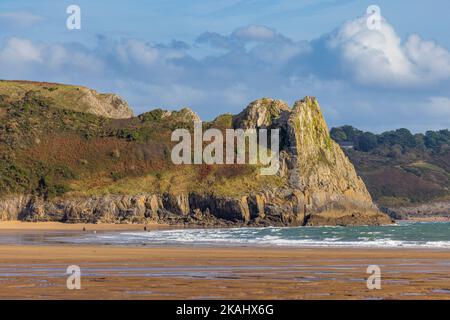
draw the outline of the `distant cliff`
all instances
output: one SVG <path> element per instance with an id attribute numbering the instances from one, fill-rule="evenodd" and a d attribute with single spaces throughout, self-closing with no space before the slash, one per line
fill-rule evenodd
<path id="1" fill-rule="evenodd" d="M 8 103 L 17 103 L 24 99 L 26 94 L 32 92 L 45 99 L 50 99 L 55 106 L 64 109 L 89 113 L 100 116 L 111 118 L 129 118 L 133 117 L 133 111 L 128 105 L 126 101 L 116 94 L 101 94 L 91 89 L 85 87 L 42 82 L 22 81 L 10 81 L 0 80 L 0 99 L 8 99 Z"/>
<path id="2" fill-rule="evenodd" d="M 67 98 L 63 85 L 39 84 L 41 91 L 19 86 L 17 91 L 9 81 L 7 90 L 0 91 L 0 219 L 6 220 L 79 222 L 92 223 L 126 223 L 154 221 L 175 224 L 208 226 L 331 225 L 390 224 L 390 218 L 376 209 L 364 184 L 338 145 L 331 139 L 316 99 L 309 96 L 295 103 L 291 109 L 285 102 L 265 98 L 253 102 L 237 116 L 226 114 L 203 124 L 205 128 L 224 130 L 228 128 L 279 128 L 281 137 L 280 152 L 281 167 L 276 176 L 260 176 L 257 165 L 174 165 L 169 156 L 174 143 L 170 141 L 172 130 L 179 128 L 193 130 L 193 122 L 200 119 L 192 110 L 168 111 L 157 109 L 134 118 L 123 100 L 114 102 L 114 98 L 98 101 L 102 95 L 92 100 Z M 107 100 L 109 108 L 98 107 Z"/>

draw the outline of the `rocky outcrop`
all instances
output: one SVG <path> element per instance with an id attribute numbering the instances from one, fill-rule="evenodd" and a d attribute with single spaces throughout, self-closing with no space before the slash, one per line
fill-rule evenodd
<path id="1" fill-rule="evenodd" d="M 0 95 L 5 102 L 12 103 L 16 102 L 22 99 L 31 92 L 40 97 L 47 99 L 52 102 L 52 105 L 59 108 L 88 113 L 104 117 L 120 119 L 125 118 L 130 118 L 134 116 L 133 112 L 126 101 L 116 94 L 104 94 L 88 88 L 80 86 L 76 86 L 54 83 L 27 81 L 12 81 L 0 80 Z"/>
<path id="2" fill-rule="evenodd" d="M 248 107 L 239 114 L 233 117 L 233 126 L 236 128 L 265 128 L 270 127 L 275 119 L 279 119 L 282 114 L 290 114 L 290 109 L 288 104 L 282 101 L 268 98 L 264 98 L 255 101 L 251 103 Z"/>
<path id="3" fill-rule="evenodd" d="M 0 200 L 0 221 L 16 220 L 20 220 L 22 212 L 26 209 L 32 197 L 30 196 L 16 195 L 18 196 L 7 196 Z"/>
<path id="4" fill-rule="evenodd" d="M 243 225 L 268 225 L 262 219 L 269 215 L 273 223 L 277 225 L 284 225 L 285 223 L 278 211 L 265 207 L 265 195 L 254 195 L 237 198 L 217 197 L 197 194 L 179 195 L 166 194 L 162 195 L 150 194 L 140 194 L 135 196 L 121 195 L 111 195 L 99 197 L 89 197 L 65 199 L 57 199 L 50 201 L 44 201 L 39 198 L 18 196 L 0 201 L 0 214 L 3 220 L 18 220 L 34 222 L 45 221 L 54 221 L 72 223 L 134 223 L 157 222 L 173 224 L 178 224 L 212 226 Z"/>
<path id="5" fill-rule="evenodd" d="M 175 195 L 140 194 L 131 196 L 127 195 L 110 195 L 98 197 L 85 197 L 45 201 L 37 197 L 30 197 L 18 196 L 0 201 L 0 217 L 4 220 L 18 220 L 32 222 L 52 221 L 70 223 L 144 223 L 153 222 L 177 225 L 196 226 L 284 226 L 289 225 L 294 226 L 307 224 L 312 226 L 321 225 L 352 225 L 389 223 L 390 219 L 385 219 L 375 210 L 368 210 L 364 211 L 347 208 L 336 209 L 323 211 L 319 214 L 308 215 L 302 206 L 303 198 L 291 194 L 282 200 L 278 194 L 265 193 L 246 196 L 240 198 L 222 197 L 195 194 Z"/>
<path id="6" fill-rule="evenodd" d="M 100 94 L 93 90 L 85 88 L 82 88 L 79 90 L 85 94 L 80 98 L 81 102 L 91 107 L 86 111 L 96 115 L 103 116 L 109 118 L 114 118 L 118 119 L 125 118 L 130 118 L 134 116 L 133 112 L 126 101 L 116 94 Z"/>
<path id="7" fill-rule="evenodd" d="M 194 191 L 176 194 L 167 193 L 163 194 L 149 193 L 133 195 L 114 195 L 61 198 L 45 201 L 40 198 L 20 195 L 0 201 L 0 214 L 2 219 L 19 219 L 27 221 L 50 221 L 96 223 L 129 223 L 153 221 L 174 224 L 212 226 L 283 226 L 314 225 L 374 225 L 391 223 L 391 219 L 375 207 L 363 182 L 357 175 L 353 166 L 337 144 L 332 140 L 316 99 L 311 97 L 296 102 L 292 108 L 282 101 L 265 98 L 252 102 L 243 112 L 233 117 L 231 123 L 234 128 L 264 128 L 280 130 L 280 169 L 277 174 L 284 184 L 268 184 L 263 191 L 253 192 L 231 196 L 220 196 L 214 193 L 214 186 L 209 194 Z M 190 122 L 199 120 L 198 116 L 188 108 L 177 112 L 154 111 L 140 116 L 142 121 L 179 121 Z"/>
<path id="8" fill-rule="evenodd" d="M 415 219 L 426 218 L 435 218 L 439 217 L 446 218 L 450 218 L 450 201 L 434 201 L 432 202 L 424 203 L 415 205 L 396 207 L 381 207 L 380 209 L 394 219 L 401 220 Z"/>
<path id="9" fill-rule="evenodd" d="M 275 198 L 279 200 L 278 207 L 284 209 L 287 215 L 294 218 L 295 223 L 299 224 L 314 225 L 329 224 L 334 225 L 383 224 L 392 222 L 385 214 L 380 213 L 374 204 L 361 178 L 357 175 L 353 166 L 337 144 L 330 137 L 329 132 L 318 103 L 314 97 L 306 97 L 302 100 L 297 101 L 291 110 L 284 102 L 266 98 L 251 103 L 247 109 L 233 119 L 234 127 L 253 128 L 279 128 L 281 133 L 281 161 L 282 165 L 279 174 L 288 177 L 288 183 L 278 190 L 274 190 Z"/>
<path id="10" fill-rule="evenodd" d="M 201 121 L 200 117 L 192 110 L 189 108 L 184 108 L 178 111 L 166 111 L 165 115 L 161 118 L 171 119 L 182 122 L 188 122 L 186 123 L 192 122 L 196 122 Z"/>

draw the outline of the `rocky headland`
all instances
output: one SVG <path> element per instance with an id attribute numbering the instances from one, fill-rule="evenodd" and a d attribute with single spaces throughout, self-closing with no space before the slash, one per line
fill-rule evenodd
<path id="1" fill-rule="evenodd" d="M 53 221 L 72 223 L 139 223 L 154 222 L 193 226 L 287 226 L 310 225 L 375 225 L 392 223 L 391 218 L 377 209 L 363 182 L 339 146 L 332 140 L 316 99 L 307 96 L 290 107 L 282 101 L 265 98 L 254 101 L 238 115 L 224 114 L 209 122 L 204 122 L 204 127 L 222 130 L 229 128 L 280 128 L 280 169 L 276 176 L 261 176 L 256 165 L 173 165 L 170 160 L 171 141 L 170 134 L 176 127 L 192 130 L 193 122 L 200 120 L 193 111 L 187 108 L 177 111 L 154 110 L 135 117 L 125 101 L 116 95 L 102 95 L 88 89 L 63 85 L 25 82 L 0 82 L 0 220 Z"/>

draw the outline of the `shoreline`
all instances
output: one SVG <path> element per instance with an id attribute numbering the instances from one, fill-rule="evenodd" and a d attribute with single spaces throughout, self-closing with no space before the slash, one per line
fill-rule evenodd
<path id="1" fill-rule="evenodd" d="M 137 231 L 146 229 L 149 230 L 180 229 L 229 229 L 252 228 L 271 228 L 272 226 L 261 227 L 255 226 L 214 226 L 182 225 L 174 225 L 159 223 L 135 223 L 116 224 L 112 223 L 74 223 L 52 222 L 31 222 L 14 220 L 12 221 L 0 221 L 0 231 L 85 231 Z M 401 222 L 450 222 L 450 218 L 441 217 L 429 218 L 419 218 L 403 219 L 394 220 L 394 224 Z M 303 226 L 308 228 L 333 227 L 353 227 L 351 226 L 332 226 Z M 290 226 L 273 226 L 273 228 L 295 228 Z"/>
<path id="2" fill-rule="evenodd" d="M 46 234 L 53 236 L 58 233 L 72 235 L 128 231 L 142 231 L 145 225 L 71 224 L 45 222 L 44 223 L 14 222 L 0 222 L 0 234 L 6 239 L 13 239 L 10 244 L 0 244 L 0 299 L 86 299 L 90 300 L 117 299 L 248 299 L 255 300 L 288 299 L 450 299 L 450 248 L 366 247 L 336 247 L 259 245 L 247 244 L 236 246 L 187 243 L 182 245 L 148 243 L 144 245 L 86 244 L 66 243 L 46 241 Z M 375 264 L 381 268 L 382 290 L 367 289 L 367 267 Z M 81 290 L 70 290 L 66 288 L 67 268 L 72 265 L 80 266 L 81 272 Z M 184 229 L 176 226 L 148 224 L 147 231 L 175 229 Z M 86 232 L 81 231 L 86 226 Z"/>
<path id="3" fill-rule="evenodd" d="M 34 222 L 12 221 L 0 221 L 0 231 L 16 231 L 20 232 L 25 231 L 83 231 L 83 227 L 88 231 L 131 231 L 144 230 L 145 227 L 150 230 L 169 229 L 174 227 L 166 224 L 150 223 L 152 224 L 111 224 L 107 223 L 103 224 L 78 223 L 74 224 L 58 222 Z"/>
<path id="4" fill-rule="evenodd" d="M 310 230 L 323 227 L 304 227 L 309 229 L 300 232 L 305 235 L 296 240 L 291 240 L 282 236 L 274 240 L 265 240 L 263 236 L 265 231 L 257 230 L 242 231 L 250 227 L 240 228 L 229 228 L 229 230 L 222 228 L 219 232 L 242 233 L 264 232 L 255 240 L 249 239 L 244 236 L 235 240 L 225 241 L 215 240 L 215 235 L 210 239 L 211 233 L 215 234 L 215 228 L 203 228 L 184 226 L 153 224 L 70 224 L 52 222 L 28 222 L 10 221 L 8 222 L 0 222 L 0 245 L 53 246 L 65 246 L 72 248 L 79 246 L 92 246 L 126 248 L 150 248 L 157 249 L 175 247 L 190 249 L 195 248 L 226 248 L 235 249 L 244 248 L 267 249 L 308 249 L 377 250 L 435 250 L 450 251 L 450 242 L 447 240 L 442 243 L 438 240 L 436 243 L 424 241 L 404 240 L 400 238 L 381 238 L 363 241 L 358 238 L 336 241 L 332 239 L 308 238 L 309 232 L 323 232 L 319 230 Z M 201 232 L 206 232 L 204 240 L 195 239 L 197 230 Z M 342 239 L 339 232 L 346 232 L 344 227 L 338 227 L 337 232 L 336 240 Z M 158 231 L 172 231 L 176 233 L 167 235 L 160 233 L 151 233 Z M 276 229 L 289 229 L 292 227 L 276 227 Z M 127 232 L 134 233 L 127 236 Z M 188 240 L 182 240 L 186 236 Z"/>

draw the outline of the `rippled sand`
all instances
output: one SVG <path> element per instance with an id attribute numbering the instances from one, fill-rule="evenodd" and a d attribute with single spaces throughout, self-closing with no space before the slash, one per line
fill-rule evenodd
<path id="1" fill-rule="evenodd" d="M 274 248 L 200 248 L 146 247 L 138 248 L 126 247 L 50 245 L 46 246 L 14 245 L 0 245 L 0 298 L 65 299 L 271 299 L 450 299 L 450 251 L 401 249 L 328 249 L 324 248 L 304 249 Z M 81 290 L 67 290 L 66 285 L 66 267 L 74 264 L 82 267 Z M 382 274 L 382 290 L 369 290 L 366 285 L 367 265 L 380 265 Z"/>

